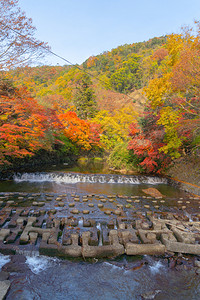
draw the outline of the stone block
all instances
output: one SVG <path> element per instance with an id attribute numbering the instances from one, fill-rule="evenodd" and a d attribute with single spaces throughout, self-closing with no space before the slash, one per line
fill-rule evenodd
<path id="1" fill-rule="evenodd" d="M 75 233 L 75 229 L 73 228 L 72 228 L 65 226 L 63 230 L 62 239 L 62 244 L 68 246 L 66 245 L 71 245 L 72 243 L 71 234 L 74 233 Z"/>
<path id="2" fill-rule="evenodd" d="M 120 255 L 124 254 L 124 248 L 123 246 L 119 244 L 117 233 L 117 231 L 115 230 L 111 230 L 109 236 L 110 241 L 110 245 L 96 246 L 89 246 L 89 242 L 91 233 L 89 232 L 84 232 L 82 235 L 82 256 L 86 258 L 92 258 L 111 257 Z"/>
<path id="3" fill-rule="evenodd" d="M 195 238 L 191 232 L 184 232 L 176 228 L 173 228 L 172 226 L 172 230 L 178 241 L 186 244 L 195 244 Z"/>
<path id="4" fill-rule="evenodd" d="M 198 244 L 187 244 L 180 242 L 170 241 L 172 240 L 167 239 L 165 235 L 161 235 L 163 236 L 161 238 L 163 243 L 166 247 L 167 252 L 168 251 L 180 253 L 191 254 L 196 255 L 200 255 L 200 245 Z"/>
<path id="5" fill-rule="evenodd" d="M 38 236 L 38 233 L 34 232 L 29 232 L 30 242 L 30 243 L 35 244 L 37 240 Z"/>
<path id="6" fill-rule="evenodd" d="M 92 246 L 98 246 L 98 236 L 99 234 L 97 228 L 93 227 L 88 231 L 91 233 L 89 241 L 89 245 Z"/>
<path id="7" fill-rule="evenodd" d="M 89 220 L 85 220 L 84 218 L 83 223 L 83 227 L 91 227 L 91 222 Z"/>
<path id="8" fill-rule="evenodd" d="M 114 220 L 110 220 L 107 225 L 108 228 L 110 229 L 114 229 L 115 225 L 115 221 Z"/>
<path id="9" fill-rule="evenodd" d="M 63 246 L 60 245 L 58 246 L 59 256 L 70 257 L 81 257 L 82 254 L 81 249 L 81 245 L 80 247 L 78 243 L 79 239 L 79 235 L 77 234 L 71 234 L 71 245 Z"/>
<path id="10" fill-rule="evenodd" d="M 40 245 L 39 250 L 40 255 L 55 256 L 58 256 L 59 254 L 58 248 L 57 245 L 52 244 L 48 244 L 44 241 L 41 241 Z"/>
<path id="11" fill-rule="evenodd" d="M 75 218 L 67 218 L 66 223 L 66 225 L 75 227 L 78 226 L 78 220 Z"/>
<path id="12" fill-rule="evenodd" d="M 103 228 L 102 231 L 102 241 L 103 245 L 110 245 L 109 232 L 107 228 Z"/>
<path id="13" fill-rule="evenodd" d="M 9 236 L 10 232 L 10 229 L 6 229 L 2 228 L 0 231 L 0 241 L 4 241 L 7 236 Z"/>
<path id="14" fill-rule="evenodd" d="M 126 246 L 125 251 L 127 255 L 164 255 L 165 251 L 165 246 L 161 244 L 137 244 L 127 243 Z"/>

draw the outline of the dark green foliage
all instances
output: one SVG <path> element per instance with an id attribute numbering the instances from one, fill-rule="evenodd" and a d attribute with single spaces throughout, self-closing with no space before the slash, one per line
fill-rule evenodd
<path id="1" fill-rule="evenodd" d="M 102 54 L 95 57 L 93 56 L 86 60 L 83 64 L 84 70 L 89 69 L 96 72 L 100 75 L 107 76 L 109 88 L 123 93 L 127 93 L 133 90 L 142 88 L 146 82 L 146 67 L 144 62 L 145 58 L 151 55 L 152 51 L 162 46 L 166 41 L 166 37 L 157 37 L 145 42 L 141 42 L 128 45 L 128 44 L 123 45 Z"/>
<path id="2" fill-rule="evenodd" d="M 83 74 L 80 81 L 76 91 L 76 93 L 73 101 L 76 108 L 76 111 L 79 118 L 84 119 L 88 119 L 92 118 L 96 115 L 97 111 L 97 103 L 95 99 L 94 91 L 91 87 L 92 83 L 91 80 L 87 74 Z"/>
<path id="3" fill-rule="evenodd" d="M 60 154 L 61 155 L 70 156 L 71 154 L 76 155 L 80 154 L 79 153 L 79 150 L 77 146 L 78 145 L 76 145 L 68 138 L 64 135 L 60 135 L 58 138 L 58 139 L 61 143 L 60 142 L 57 146 L 56 144 L 56 149 Z"/>
<path id="4" fill-rule="evenodd" d="M 119 143 L 113 150 L 110 154 L 108 160 L 108 164 L 110 167 L 114 167 L 115 169 L 119 169 L 134 170 L 138 169 L 139 163 L 140 162 L 138 158 L 139 157 L 134 156 L 131 151 L 128 150 L 128 144 L 126 143 Z"/>
<path id="5" fill-rule="evenodd" d="M 117 91 L 122 92 L 130 91 L 134 89 L 139 89 L 141 88 L 141 84 L 142 72 L 140 60 L 141 60 L 141 56 L 134 54 L 125 62 L 124 62 L 122 67 L 117 70 L 116 71 L 111 77 L 110 80 L 112 88 L 113 88 Z"/>
<path id="6" fill-rule="evenodd" d="M 1 77 L 0 78 L 0 96 L 10 96 L 14 94 L 15 92 L 15 88 L 13 82 L 11 80 Z"/>

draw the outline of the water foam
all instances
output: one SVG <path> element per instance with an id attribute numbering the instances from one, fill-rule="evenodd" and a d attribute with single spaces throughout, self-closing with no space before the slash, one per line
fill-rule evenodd
<path id="1" fill-rule="evenodd" d="M 50 267 L 52 267 L 53 263 L 58 261 L 58 259 L 54 258 L 47 257 L 37 255 L 39 256 L 26 256 L 26 262 L 33 273 L 36 274 L 36 275 Z"/>
<path id="2" fill-rule="evenodd" d="M 0 254 L 0 271 L 4 265 L 10 261 L 10 257 L 8 256 L 7 256 Z"/>
<path id="3" fill-rule="evenodd" d="M 83 219 L 82 218 L 78 220 L 78 227 L 81 228 L 83 227 Z"/>
<path id="4" fill-rule="evenodd" d="M 15 182 L 41 182 L 52 182 L 60 184 L 66 183 L 65 184 L 87 183 L 118 184 L 131 184 L 135 185 L 140 184 L 149 184 L 153 185 L 158 184 L 167 184 L 167 179 L 165 178 L 145 176 L 113 175 L 89 174 L 63 173 L 25 173 L 21 174 L 19 173 L 12 176 Z"/>
<path id="5" fill-rule="evenodd" d="M 124 272 L 124 268 L 119 266 L 118 265 L 107 262 L 104 262 L 104 264 L 110 267 L 111 267 L 111 271 L 118 270 L 123 270 Z"/>
<path id="6" fill-rule="evenodd" d="M 103 245 L 102 238 L 103 238 L 102 235 L 102 231 L 101 224 L 98 222 L 96 226 L 96 227 L 99 232 L 99 241 L 98 246 L 102 246 Z"/>
<path id="7" fill-rule="evenodd" d="M 159 273 L 161 268 L 165 267 L 164 266 L 161 262 L 162 261 L 156 261 L 153 265 L 149 266 L 150 270 L 153 274 Z"/>

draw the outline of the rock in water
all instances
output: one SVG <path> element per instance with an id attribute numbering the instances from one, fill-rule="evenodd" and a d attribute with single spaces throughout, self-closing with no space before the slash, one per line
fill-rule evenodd
<path id="1" fill-rule="evenodd" d="M 195 260 L 195 261 L 194 265 L 199 268 L 200 268 L 200 260 Z"/>
<path id="2" fill-rule="evenodd" d="M 5 299 L 5 297 L 10 287 L 10 283 L 11 284 L 9 280 L 3 280 L 5 281 L 0 281 L 0 299 Z"/>
<path id="3" fill-rule="evenodd" d="M 3 281 L 8 280 L 8 279 L 10 275 L 10 273 L 9 272 L 1 271 L 0 274 L 0 281 Z"/>
<path id="4" fill-rule="evenodd" d="M 165 195 L 163 195 L 155 188 L 149 188 L 147 189 L 142 189 L 143 192 L 153 197 L 157 197 L 156 198 L 158 197 L 161 198 Z"/>

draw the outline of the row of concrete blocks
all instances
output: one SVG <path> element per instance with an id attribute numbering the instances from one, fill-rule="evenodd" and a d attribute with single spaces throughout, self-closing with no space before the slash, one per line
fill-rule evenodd
<path id="1" fill-rule="evenodd" d="M 96 243 L 97 237 L 95 240 L 91 231 L 95 232 L 96 227 L 89 231 L 82 232 L 81 238 L 79 233 L 70 233 L 70 242 L 62 243 L 58 243 L 58 235 L 60 231 L 60 219 L 54 219 L 54 227 L 43 229 L 39 227 L 34 227 L 33 224 L 37 221 L 36 217 L 29 217 L 26 225 L 22 232 L 23 218 L 17 220 L 17 228 L 11 229 L 2 228 L 0 231 L 0 241 L 3 243 L 10 234 L 15 236 L 20 233 L 20 243 L 23 244 L 30 243 L 35 244 L 38 236 L 42 237 L 39 250 L 41 254 L 52 255 L 67 257 L 83 257 L 87 258 L 92 257 L 105 257 L 116 256 L 124 254 L 131 255 L 162 255 L 167 251 L 200 255 L 200 244 L 197 244 L 197 238 L 200 238 L 199 234 L 184 231 L 184 227 L 179 226 L 178 229 L 176 222 L 171 220 L 158 220 L 152 219 L 153 225 L 153 230 L 134 229 L 130 226 L 120 225 L 118 230 L 110 230 L 107 243 L 103 245 L 99 245 Z M 16 248 L 13 246 L 4 244 L 2 249 L 9 248 Z M 63 234 L 68 234 L 69 229 L 65 227 L 63 230 Z M 193 225 L 196 229 L 199 225 L 199 222 Z M 166 223 L 171 226 L 170 231 L 166 225 Z M 138 236 L 143 243 L 142 245 L 138 238 Z M 81 247 L 80 244 L 80 237 L 81 239 Z"/>
<path id="2" fill-rule="evenodd" d="M 157 243 L 153 244 L 139 244 L 128 242 L 123 244 L 119 243 L 119 234 L 117 230 L 111 230 L 109 233 L 110 245 L 95 246 L 91 246 L 90 243 L 91 234 L 89 231 L 83 232 L 82 237 L 82 246 L 78 245 L 79 234 L 71 234 L 72 243 L 71 245 L 65 246 L 58 244 L 48 244 L 47 241 L 42 240 L 40 247 L 40 254 L 54 255 L 68 257 L 76 257 L 91 258 L 112 257 L 119 256 L 124 254 L 129 255 L 164 255 L 167 251 L 174 252 L 183 253 L 187 253 L 195 255 L 200 255 L 200 244 L 187 244 L 171 240 L 171 235 L 165 233 L 161 233 L 161 239 L 162 243 L 158 241 Z M 124 237 L 128 239 L 129 232 L 123 232 Z"/>
<path id="3" fill-rule="evenodd" d="M 125 247 L 119 243 L 118 234 L 117 230 L 111 230 L 109 233 L 110 245 L 94 246 L 89 246 L 90 242 L 91 234 L 89 231 L 82 233 L 82 246 L 78 245 L 79 235 L 77 234 L 71 234 L 72 243 L 71 245 L 65 246 L 58 244 L 57 245 L 53 244 L 49 244 L 43 240 L 40 245 L 40 254 L 49 255 L 53 255 L 65 257 L 72 257 L 95 258 L 103 258 L 114 257 L 119 256 L 124 254 L 131 255 L 142 255 L 146 254 L 151 255 L 161 255 L 165 253 L 165 246 L 161 244 L 137 244 L 127 243 Z"/>

